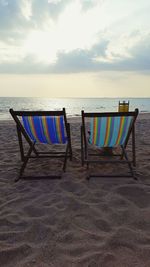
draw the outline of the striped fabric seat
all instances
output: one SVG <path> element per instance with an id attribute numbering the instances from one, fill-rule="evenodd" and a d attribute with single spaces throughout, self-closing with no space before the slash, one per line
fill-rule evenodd
<path id="1" fill-rule="evenodd" d="M 90 132 L 89 143 L 95 145 L 99 147 L 114 147 L 118 145 L 123 145 L 125 141 L 130 127 L 132 122 L 133 118 L 132 116 L 123 116 L 117 117 L 93 117 L 91 118 L 90 127 Z"/>
<path id="2" fill-rule="evenodd" d="M 27 133 L 31 139 L 35 142 L 43 143 L 48 144 L 65 144 L 67 141 L 64 124 L 64 117 L 62 116 L 22 116 L 22 119 L 24 127 Z"/>

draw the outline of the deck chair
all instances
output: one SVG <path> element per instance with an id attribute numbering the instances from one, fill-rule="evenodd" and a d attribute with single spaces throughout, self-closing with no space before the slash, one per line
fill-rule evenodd
<path id="1" fill-rule="evenodd" d="M 102 174 L 90 175 L 86 178 L 88 179 L 91 177 L 113 177 L 132 176 L 136 179 L 134 176 L 133 166 L 137 165 L 136 164 L 135 143 L 135 123 L 138 113 L 138 109 L 134 109 L 136 110 L 132 112 L 122 112 L 100 113 L 87 113 L 83 111 L 81 113 L 82 117 L 81 134 L 81 153 L 82 167 L 86 163 L 88 169 L 90 163 L 111 163 L 116 164 L 116 162 L 121 163 L 127 163 L 129 168 L 129 174 L 125 175 L 124 173 L 120 175 L 116 174 L 108 175 Z M 107 148 L 114 148 L 119 147 L 119 153 L 113 155 L 119 157 L 119 158 L 111 156 L 104 159 L 100 159 L 100 154 L 90 152 L 90 147 L 94 146 L 99 149 L 100 148 L 104 149 Z M 130 136 L 132 136 L 132 160 L 129 160 L 126 149 Z M 97 156 L 99 155 L 98 159 L 93 158 L 93 156 Z M 87 126 L 89 123 L 89 129 Z"/>
<path id="2" fill-rule="evenodd" d="M 63 167 L 63 171 L 67 170 L 66 169 L 67 158 L 72 159 L 72 152 L 70 130 L 70 126 L 67 122 L 65 107 L 60 111 L 15 111 L 12 109 L 10 109 L 10 113 L 12 116 L 16 124 L 18 136 L 20 150 L 22 165 L 20 169 L 19 175 L 16 181 L 23 177 L 23 173 L 28 162 L 29 158 L 42 158 L 49 157 L 54 158 L 54 157 L 58 158 L 62 157 L 64 158 Z M 63 144 L 65 149 L 64 151 L 56 151 L 58 150 L 47 152 L 38 151 L 36 145 L 39 143 L 43 144 L 54 145 Z M 29 151 L 25 154 L 24 144 L 22 136 L 29 146 Z M 56 178 L 53 176 L 49 176 L 49 178 Z M 58 175 L 57 178 L 58 178 L 62 178 Z"/>

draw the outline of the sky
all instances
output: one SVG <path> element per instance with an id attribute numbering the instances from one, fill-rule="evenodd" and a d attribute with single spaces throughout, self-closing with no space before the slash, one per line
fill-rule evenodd
<path id="1" fill-rule="evenodd" d="M 37 0 L 0 0 L 0 96 L 22 96 L 55 97 L 150 97 L 150 20 L 149 16 L 150 12 L 150 0 Z"/>

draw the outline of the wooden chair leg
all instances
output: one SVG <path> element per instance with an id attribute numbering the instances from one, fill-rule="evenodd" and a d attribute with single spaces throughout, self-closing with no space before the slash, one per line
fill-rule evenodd
<path id="1" fill-rule="evenodd" d="M 84 165 L 84 153 L 83 140 L 83 129 L 81 125 L 81 163 L 83 167 Z"/>
<path id="2" fill-rule="evenodd" d="M 29 150 L 26 157 L 25 158 L 20 170 L 20 172 L 18 178 L 15 179 L 15 183 L 16 182 L 20 180 L 22 176 L 28 161 L 33 150 L 34 144 L 29 148 Z"/>
<path id="3" fill-rule="evenodd" d="M 18 126 L 17 124 L 17 131 L 19 143 L 20 152 L 21 158 L 22 163 L 24 160 L 24 150 L 23 146 L 22 135 L 19 127 Z"/>
<path id="4" fill-rule="evenodd" d="M 132 134 L 132 156 L 133 162 L 133 166 L 136 166 L 136 158 L 135 145 L 135 127 L 133 127 Z"/>
<path id="5" fill-rule="evenodd" d="M 71 162 L 72 160 L 72 148 L 71 143 L 70 141 L 68 145 L 69 147 L 69 156 Z"/>
<path id="6" fill-rule="evenodd" d="M 67 144 L 65 155 L 63 167 L 63 170 L 65 173 L 67 161 L 68 156 L 69 144 Z"/>
<path id="7" fill-rule="evenodd" d="M 134 179 L 136 179 L 134 175 L 134 172 L 131 164 L 129 160 L 126 152 L 124 148 L 122 146 L 124 156 L 128 164 L 131 174 Z"/>

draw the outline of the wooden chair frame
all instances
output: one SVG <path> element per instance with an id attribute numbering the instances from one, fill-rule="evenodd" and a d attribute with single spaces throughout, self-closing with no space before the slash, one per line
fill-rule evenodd
<path id="1" fill-rule="evenodd" d="M 66 169 L 67 160 L 68 156 L 72 161 L 72 149 L 71 142 L 70 125 L 67 121 L 66 112 L 64 107 L 61 111 L 15 111 L 11 108 L 9 111 L 13 118 L 16 124 L 17 131 L 19 144 L 21 158 L 22 164 L 20 169 L 19 176 L 14 180 L 17 181 L 22 178 L 23 178 L 23 174 L 29 159 L 36 158 L 64 158 L 63 167 L 63 171 L 67 170 Z M 66 148 L 64 152 L 57 151 L 53 152 L 54 151 L 48 152 L 38 151 L 36 147 L 35 148 L 36 142 L 32 141 L 31 139 L 27 133 L 19 117 L 23 117 L 21 116 L 63 116 L 64 118 L 64 125 L 66 132 L 67 140 L 66 144 L 63 144 L 67 147 Z M 29 145 L 29 149 L 27 153 L 25 154 L 23 141 L 22 137 L 24 137 L 26 141 Z M 58 176 L 47 176 L 44 178 L 61 178 L 61 176 L 56 175 Z M 34 155 L 30 154 L 34 153 Z M 49 146 L 51 145 L 50 143 Z M 38 178 L 40 177 L 35 177 Z"/>
<path id="2" fill-rule="evenodd" d="M 121 163 L 125 163 L 128 165 L 130 172 L 129 176 L 124 174 L 122 175 L 106 175 L 104 174 L 90 175 L 86 178 L 90 180 L 90 177 L 120 177 L 124 176 L 127 177 L 131 177 L 131 176 L 135 179 L 136 179 L 133 168 L 133 166 L 136 166 L 136 161 L 135 140 L 135 122 L 138 115 L 138 109 L 134 109 L 136 110 L 132 112 L 118 112 L 98 113 L 90 113 L 84 112 L 84 110 L 81 111 L 82 120 L 81 131 L 81 155 L 82 167 L 86 162 L 87 166 L 87 170 L 89 168 L 89 164 L 92 163 L 102 163 L 100 164 L 106 163 L 110 163 L 114 164 L 116 162 Z M 111 156 L 113 157 L 118 156 L 121 158 L 115 161 L 111 159 L 109 160 L 92 160 L 91 161 L 90 156 L 99 156 L 95 153 L 90 153 L 89 148 L 87 135 L 85 121 L 87 118 L 98 117 L 118 117 L 122 116 L 132 116 L 133 120 L 129 129 L 124 145 L 121 145 L 121 154 L 117 154 Z M 130 161 L 128 157 L 126 149 L 129 139 L 130 135 L 132 135 L 132 160 Z"/>

